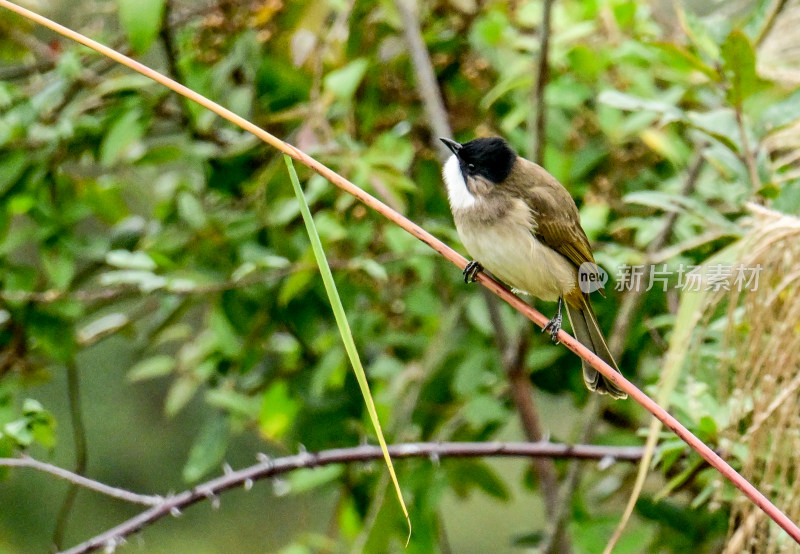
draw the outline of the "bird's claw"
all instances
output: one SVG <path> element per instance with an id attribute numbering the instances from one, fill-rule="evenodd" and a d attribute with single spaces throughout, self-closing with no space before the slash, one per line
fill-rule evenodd
<path id="1" fill-rule="evenodd" d="M 560 311 L 543 327 L 542 332 L 549 331 L 550 336 L 555 344 L 559 344 L 558 334 L 561 328 L 562 322 L 562 316 Z"/>
<path id="2" fill-rule="evenodd" d="M 469 284 L 476 281 L 477 275 L 479 273 L 484 269 L 479 262 L 473 260 L 468 263 L 463 271 L 464 279 L 465 283 Z"/>

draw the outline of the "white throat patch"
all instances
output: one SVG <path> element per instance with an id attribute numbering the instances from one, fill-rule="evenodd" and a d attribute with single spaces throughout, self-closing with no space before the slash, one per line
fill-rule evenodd
<path id="1" fill-rule="evenodd" d="M 452 209 L 461 209 L 471 207 L 477 200 L 468 190 L 460 168 L 459 161 L 455 155 L 452 155 L 445 164 L 443 168 L 443 178 L 447 188 L 449 200 Z"/>

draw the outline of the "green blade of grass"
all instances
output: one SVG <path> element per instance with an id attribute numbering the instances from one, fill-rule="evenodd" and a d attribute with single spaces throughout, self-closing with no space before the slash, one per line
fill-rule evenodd
<path id="1" fill-rule="evenodd" d="M 322 244 L 309 208 L 305 200 L 293 163 L 292 158 L 284 154 L 284 158 L 311 244 L 345 349 L 349 358 L 365 401 L 368 413 L 373 425 L 401 506 L 409 527 L 409 538 L 411 531 L 411 525 L 409 516 L 391 458 L 389 454 L 367 379 L 356 348 L 353 336 L 326 257 Z"/>

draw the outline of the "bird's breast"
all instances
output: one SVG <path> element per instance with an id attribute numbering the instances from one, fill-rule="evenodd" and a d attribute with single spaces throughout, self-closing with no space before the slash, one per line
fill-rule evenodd
<path id="1" fill-rule="evenodd" d="M 514 200 L 503 210 L 503 214 L 496 218 L 486 218 L 480 202 L 467 209 L 453 210 L 458 233 L 469 254 L 494 275 L 509 285 L 521 291 L 547 301 L 554 301 L 575 289 L 577 282 L 577 268 L 562 255 L 535 238 L 535 223 L 531 219 L 530 211 L 522 200 Z"/>

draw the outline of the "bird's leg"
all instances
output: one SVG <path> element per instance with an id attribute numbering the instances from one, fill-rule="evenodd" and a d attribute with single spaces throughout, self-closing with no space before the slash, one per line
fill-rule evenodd
<path id="1" fill-rule="evenodd" d="M 477 274 L 483 270 L 482 265 L 478 262 L 473 260 L 468 263 L 463 271 L 464 279 L 465 283 L 469 284 L 476 281 Z"/>
<path id="2" fill-rule="evenodd" d="M 563 300 L 560 296 L 558 300 L 557 312 L 555 316 L 546 324 L 542 330 L 542 332 L 549 331 L 551 338 L 555 344 L 559 344 L 561 342 L 558 339 L 558 334 L 561 328 L 562 320 L 562 304 Z"/>

